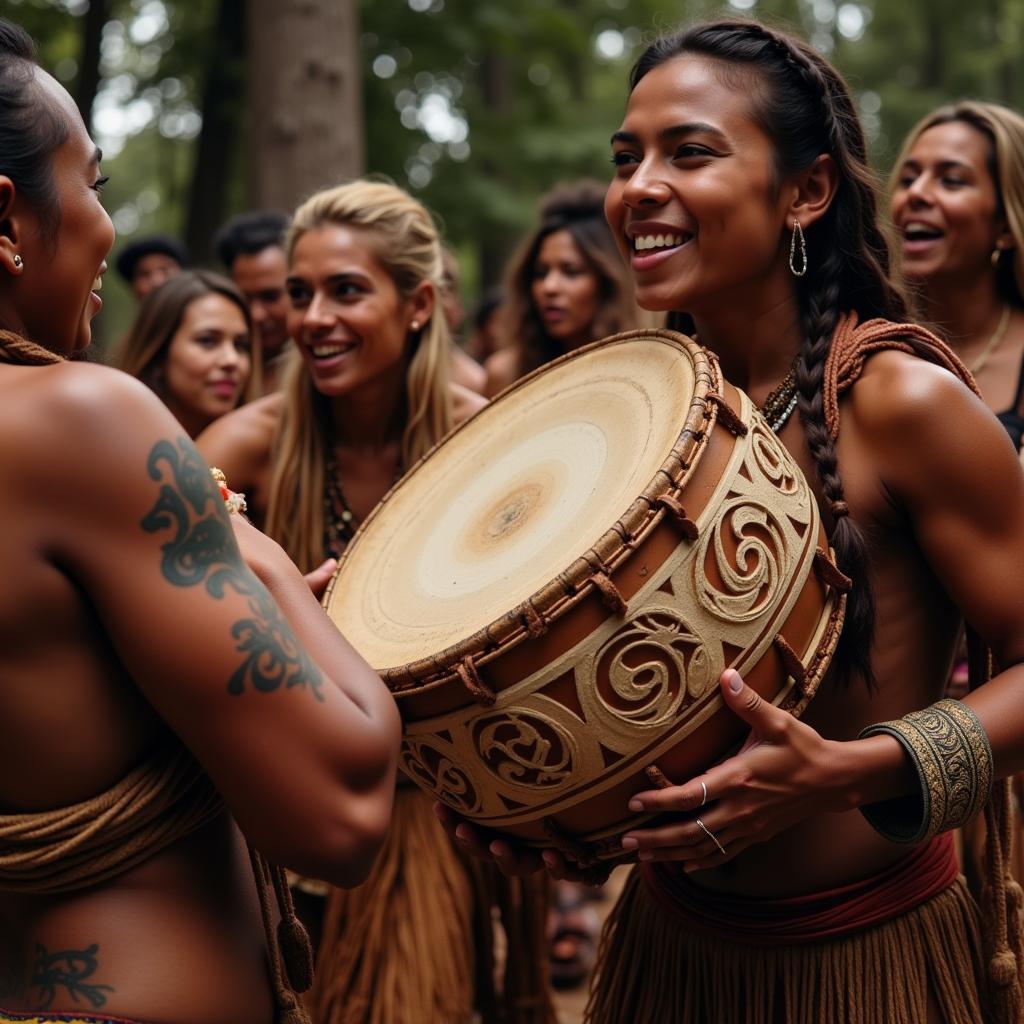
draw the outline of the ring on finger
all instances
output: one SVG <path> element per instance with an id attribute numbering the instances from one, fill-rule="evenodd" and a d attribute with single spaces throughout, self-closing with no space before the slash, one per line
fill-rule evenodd
<path id="1" fill-rule="evenodd" d="M 705 806 L 708 800 L 708 792 L 706 784 L 703 779 L 699 780 L 702 790 L 702 800 L 699 806 L 701 807 Z"/>
<path id="2" fill-rule="evenodd" d="M 727 855 L 726 850 L 718 839 L 707 827 L 699 817 L 695 819 L 696 823 L 706 836 L 712 840 L 719 851 L 723 856 Z"/>

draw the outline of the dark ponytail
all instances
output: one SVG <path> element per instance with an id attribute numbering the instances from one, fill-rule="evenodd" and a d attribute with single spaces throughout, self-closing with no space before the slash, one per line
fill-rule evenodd
<path id="1" fill-rule="evenodd" d="M 52 153 L 69 137 L 69 126 L 46 100 L 36 80 L 37 71 L 35 47 L 27 32 L 0 17 L 0 175 L 11 178 L 20 196 L 26 198 L 37 214 L 48 237 L 54 240 L 60 221 L 60 209 L 52 171 Z"/>
<path id="2" fill-rule="evenodd" d="M 774 144 L 776 179 L 808 169 L 820 154 L 831 154 L 838 172 L 838 190 L 827 212 L 806 230 L 808 272 L 797 284 L 804 336 L 796 366 L 798 409 L 831 521 L 829 535 L 839 566 L 855 582 L 848 598 L 846 621 L 834 662 L 841 680 L 857 675 L 874 686 L 870 658 L 875 619 L 867 541 L 862 528 L 849 516 L 835 446 L 825 425 L 822 383 L 832 338 L 841 312 L 856 311 L 862 320 L 878 317 L 899 321 L 907 319 L 908 301 L 891 274 L 889 245 L 878 208 L 879 183 L 868 165 L 864 134 L 848 86 L 832 66 L 805 43 L 753 21 L 727 20 L 699 25 L 655 41 L 637 61 L 630 78 L 631 89 L 655 66 L 687 52 L 718 61 L 728 82 L 749 88 L 754 116 Z M 749 77 L 739 83 L 736 76 L 756 75 L 765 88 L 750 90 Z"/>

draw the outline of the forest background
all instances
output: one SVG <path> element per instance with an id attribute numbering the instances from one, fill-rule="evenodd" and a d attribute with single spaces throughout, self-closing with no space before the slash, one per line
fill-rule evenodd
<path id="1" fill-rule="evenodd" d="M 627 71 L 647 39 L 684 21 L 724 13 L 758 16 L 796 29 L 841 67 L 856 92 L 878 170 L 886 172 L 902 137 L 918 117 L 943 101 L 965 97 L 991 99 L 1024 109 L 1024 0 L 689 0 L 683 4 L 662 0 L 0 0 L 0 14 L 24 26 L 39 42 L 41 61 L 73 94 L 104 154 L 104 172 L 111 176 L 103 198 L 119 232 L 115 250 L 142 234 L 167 233 L 183 237 L 198 263 L 214 264 L 210 238 L 227 216 L 255 206 L 291 210 L 307 193 L 361 173 L 382 174 L 414 193 L 436 214 L 459 259 L 467 302 L 499 279 L 505 259 L 534 217 L 538 198 L 556 183 L 583 176 L 609 178 L 609 139 L 624 110 Z M 100 338 L 112 339 L 127 327 L 134 305 L 113 272 L 106 277 Z"/>

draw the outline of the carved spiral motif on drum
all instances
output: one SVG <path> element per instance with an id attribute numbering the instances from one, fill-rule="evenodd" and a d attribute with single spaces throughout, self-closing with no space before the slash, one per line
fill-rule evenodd
<path id="1" fill-rule="evenodd" d="M 783 532 L 765 506 L 751 498 L 735 498 L 725 504 L 713 528 L 705 534 L 694 566 L 695 586 L 699 601 L 706 610 L 725 621 L 744 622 L 756 618 L 775 601 L 790 560 Z M 714 568 L 721 584 L 708 573 Z"/>
<path id="2" fill-rule="evenodd" d="M 501 781 L 517 786 L 546 789 L 555 788 L 568 781 L 572 775 L 576 756 L 576 742 L 569 732 L 549 716 L 537 711 L 518 709 L 509 709 L 499 714 L 485 716 L 477 720 L 473 727 L 474 742 L 483 765 Z"/>
<path id="3" fill-rule="evenodd" d="M 717 678 L 714 662 L 703 639 L 697 634 L 670 608 L 649 608 L 615 633 L 599 651 L 595 664 L 595 690 L 602 711 L 623 723 L 644 727 L 660 727 L 677 718 L 681 710 L 706 693 Z"/>
<path id="4" fill-rule="evenodd" d="M 751 448 L 758 467 L 771 484 L 782 493 L 789 495 L 797 493 L 801 485 L 801 477 L 790 457 L 774 434 L 762 422 L 756 422 L 751 439 Z"/>
<path id="5" fill-rule="evenodd" d="M 448 754 L 429 743 L 417 740 L 404 740 L 402 746 L 400 760 L 402 768 L 410 778 L 435 793 L 440 800 L 461 813 L 471 814 L 481 810 L 481 799 L 468 775 L 456 765 Z"/>

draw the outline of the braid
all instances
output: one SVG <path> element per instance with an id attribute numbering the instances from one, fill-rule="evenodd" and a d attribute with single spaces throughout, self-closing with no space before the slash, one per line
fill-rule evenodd
<path id="1" fill-rule="evenodd" d="M 887 229 L 878 209 L 879 183 L 868 165 L 866 141 L 850 90 L 836 71 L 808 45 L 753 20 L 731 19 L 703 24 L 657 40 L 638 60 L 629 79 L 633 88 L 652 68 L 687 52 L 716 60 L 725 75 L 756 75 L 763 88 L 750 88 L 750 78 L 734 83 L 750 93 L 754 116 L 774 143 L 777 180 L 808 169 L 821 154 L 829 154 L 836 164 L 838 187 L 829 209 L 813 224 L 805 228 L 809 258 L 808 273 L 796 283 L 804 337 L 795 367 L 799 414 L 820 485 L 832 521 L 829 536 L 839 565 L 855 583 L 847 598 L 846 622 L 833 663 L 842 680 L 860 674 L 871 687 L 870 651 L 874 625 L 874 603 L 870 584 L 868 548 L 864 531 L 850 518 L 835 446 L 825 424 L 823 389 L 825 366 L 840 315 L 854 310 L 862 320 L 878 317 L 905 321 L 909 303 L 891 275 Z"/>

